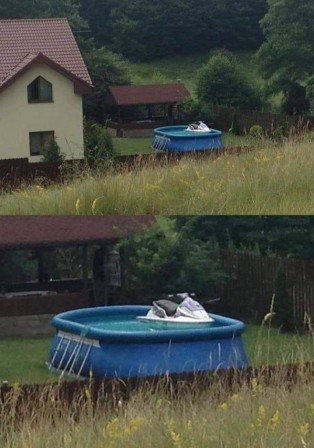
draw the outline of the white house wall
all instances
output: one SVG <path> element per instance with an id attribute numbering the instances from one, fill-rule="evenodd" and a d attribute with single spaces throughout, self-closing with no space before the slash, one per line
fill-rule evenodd
<path id="1" fill-rule="evenodd" d="M 57 142 L 62 152 L 66 155 L 66 159 L 79 159 L 84 157 L 82 96 L 74 93 L 74 86 L 73 82 L 44 64 L 38 64 L 30 69 L 0 94 L 0 159 L 28 158 L 30 162 L 36 162 L 41 160 L 41 156 L 30 156 L 29 132 L 54 131 Z M 40 75 L 53 84 L 53 102 L 45 103 L 28 103 L 27 86 Z"/>

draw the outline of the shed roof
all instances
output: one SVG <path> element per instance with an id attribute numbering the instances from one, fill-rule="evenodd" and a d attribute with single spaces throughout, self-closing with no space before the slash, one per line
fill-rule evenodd
<path id="1" fill-rule="evenodd" d="M 26 249 L 44 247 L 52 247 L 91 244 L 98 244 L 106 242 L 114 242 L 123 237 L 142 232 L 148 227 L 154 224 L 155 219 L 152 215 L 126 216 L 113 215 L 101 216 L 41 216 L 0 216 L 0 250 L 13 249 Z"/>
<path id="2" fill-rule="evenodd" d="M 81 54 L 74 37 L 67 19 L 63 18 L 55 19 L 33 19 L 11 20 L 0 20 L 0 87 L 6 86 L 14 78 L 39 56 L 43 56 L 50 60 L 55 64 L 55 68 L 60 67 L 66 72 L 72 75 L 74 78 L 91 87 L 92 82 Z"/>
<path id="3" fill-rule="evenodd" d="M 113 86 L 110 87 L 110 96 L 108 100 L 108 103 L 121 106 L 151 104 L 159 104 L 176 103 L 181 101 L 190 97 L 190 93 L 183 82 L 179 83 L 163 84 L 139 85 Z"/>

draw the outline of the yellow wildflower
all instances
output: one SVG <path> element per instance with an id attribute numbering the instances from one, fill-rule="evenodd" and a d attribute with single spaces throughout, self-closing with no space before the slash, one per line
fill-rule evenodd
<path id="1" fill-rule="evenodd" d="M 66 433 L 63 436 L 63 446 L 66 447 L 70 447 L 72 442 L 72 436 L 70 434 Z"/>
<path id="2" fill-rule="evenodd" d="M 218 406 L 219 409 L 226 410 L 228 409 L 228 406 L 226 402 L 223 403 Z"/>
<path id="3" fill-rule="evenodd" d="M 297 429 L 297 431 L 300 436 L 304 436 L 307 435 L 310 430 L 310 425 L 307 421 L 306 423 L 300 425 Z"/>
<path id="4" fill-rule="evenodd" d="M 276 429 L 275 428 L 278 424 L 280 420 L 280 414 L 279 410 L 276 410 L 274 414 L 273 415 L 270 420 L 269 425 L 272 430 Z"/>
<path id="5" fill-rule="evenodd" d="M 111 440 L 115 440 L 119 438 L 120 436 L 120 431 L 119 422 L 118 418 L 114 418 L 108 422 L 106 426 L 105 437 L 107 434 Z"/>
<path id="6" fill-rule="evenodd" d="M 260 393 L 262 391 L 262 387 L 258 382 L 256 378 L 253 378 L 251 381 L 251 386 L 254 394 L 255 393 Z"/>
<path id="7" fill-rule="evenodd" d="M 266 415 L 265 407 L 262 405 L 261 405 L 258 410 L 258 415 L 257 419 L 256 424 L 257 427 L 261 427 L 265 419 Z"/>
<path id="8" fill-rule="evenodd" d="M 242 398 L 239 394 L 234 394 L 231 396 L 231 400 L 235 402 L 237 402 L 243 400 L 243 396 Z"/>
<path id="9" fill-rule="evenodd" d="M 145 421 L 143 417 L 138 416 L 130 420 L 129 425 L 129 426 L 125 431 L 128 436 L 135 433 L 139 431 L 139 430 L 143 425 Z"/>
<path id="10" fill-rule="evenodd" d="M 182 445 L 182 438 L 181 434 L 176 432 L 172 430 L 171 432 L 170 430 L 170 435 L 173 442 L 173 445 L 178 448 L 180 448 Z"/>

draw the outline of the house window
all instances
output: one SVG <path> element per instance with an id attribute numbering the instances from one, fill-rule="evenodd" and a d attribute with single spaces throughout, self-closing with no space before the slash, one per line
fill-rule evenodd
<path id="1" fill-rule="evenodd" d="M 32 83 L 28 85 L 27 89 L 28 93 L 28 102 L 30 103 L 45 102 L 51 102 L 53 101 L 52 96 L 52 84 L 41 76 L 37 77 Z"/>
<path id="2" fill-rule="evenodd" d="M 44 132 L 32 132 L 29 134 L 30 148 L 30 155 L 33 156 L 41 155 L 46 145 L 52 140 L 54 140 L 54 131 L 46 131 Z"/>

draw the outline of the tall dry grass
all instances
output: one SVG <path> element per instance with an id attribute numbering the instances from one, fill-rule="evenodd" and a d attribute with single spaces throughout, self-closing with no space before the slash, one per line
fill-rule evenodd
<path id="1" fill-rule="evenodd" d="M 81 448 L 155 447 L 160 448 L 199 448 L 206 447 L 277 448 L 312 447 L 314 440 L 314 380 L 300 369 L 296 376 L 297 383 L 288 382 L 286 372 L 278 370 L 271 380 L 270 385 L 265 383 L 263 375 L 258 376 L 241 385 L 236 382 L 227 388 L 223 381 L 208 385 L 179 383 L 174 391 L 165 379 L 153 387 L 147 385 L 132 393 L 127 401 L 118 400 L 115 407 L 106 395 L 99 397 L 97 404 L 93 406 L 91 392 L 88 385 L 72 404 L 59 400 L 57 386 L 47 386 L 36 399 L 21 402 L 21 392 L 18 386 L 14 387 L 6 401 L 6 405 L 0 404 L 0 448 Z"/>
<path id="2" fill-rule="evenodd" d="M 313 180 L 314 164 L 314 142 L 309 139 L 293 139 L 280 147 L 265 143 L 265 148 L 238 156 L 226 155 L 213 159 L 199 159 L 185 158 L 175 165 L 167 164 L 161 167 L 154 165 L 136 168 L 132 171 L 123 170 L 118 173 L 111 168 L 103 168 L 93 173 L 87 172 L 65 185 L 54 185 L 46 188 L 40 185 L 24 188 L 9 194 L 2 194 L 0 204 L 0 214 L 141 214 L 146 213 L 159 214 L 314 214 L 314 184 Z"/>

